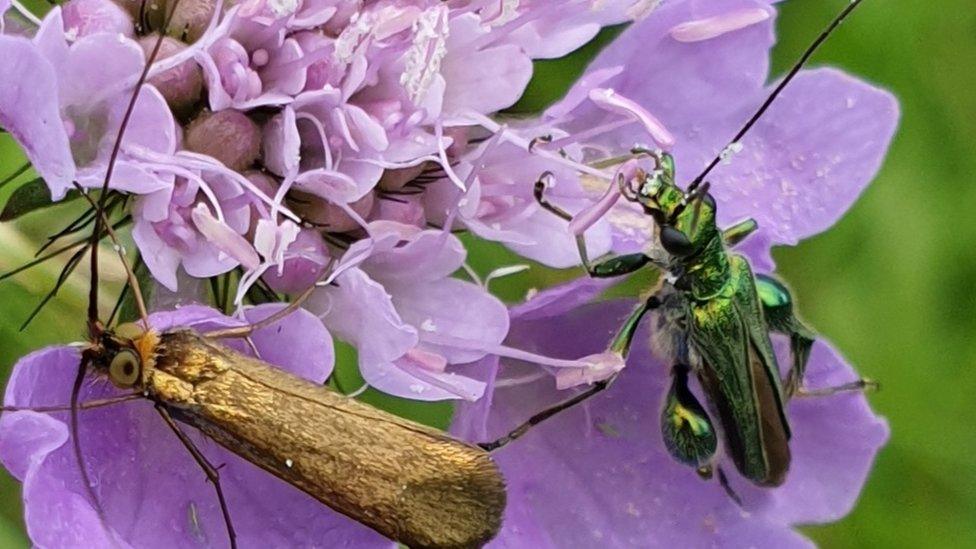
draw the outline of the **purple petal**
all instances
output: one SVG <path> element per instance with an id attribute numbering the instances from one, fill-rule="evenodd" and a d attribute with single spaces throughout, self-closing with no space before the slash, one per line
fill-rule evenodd
<path id="1" fill-rule="evenodd" d="M 256 269 L 260 263 L 260 259 L 253 247 L 249 242 L 226 225 L 215 218 L 204 204 L 199 204 L 193 209 L 192 218 L 195 226 L 206 238 L 224 253 L 229 255 L 247 269 Z"/>
<path id="2" fill-rule="evenodd" d="M 620 75 L 600 85 L 611 88 L 654 114 L 676 138 L 674 152 L 678 169 L 688 179 L 716 153 L 733 134 L 743 119 L 743 108 L 751 103 L 763 86 L 768 70 L 768 52 L 773 43 L 773 19 L 767 20 L 705 41 L 686 43 L 675 40 L 671 35 L 672 28 L 680 24 L 747 9 L 766 9 L 766 3 L 758 0 L 690 0 L 664 4 L 650 17 L 635 23 L 605 49 L 589 67 L 588 72 L 619 67 L 627 67 Z M 636 128 L 612 133 L 603 141 L 617 150 L 629 150 L 635 141 L 645 140 Z M 585 106 L 577 114 L 579 128 L 595 126 L 608 116 L 593 106 Z M 648 75 L 656 75 L 651 83 Z"/>
<path id="3" fill-rule="evenodd" d="M 376 362 L 361 362 L 361 370 L 364 380 L 372 387 L 388 394 L 414 400 L 427 401 L 454 400 L 459 399 L 475 402 L 484 394 L 486 383 L 456 373 L 433 370 L 425 364 L 412 360 L 409 354 L 390 363 Z"/>
<path id="4" fill-rule="evenodd" d="M 492 546 L 517 547 L 529 543 L 545 548 L 594 544 L 605 546 L 645 546 L 650 543 L 666 546 L 809 546 L 809 542 L 790 528 L 792 523 L 833 519 L 847 512 L 860 490 L 875 453 L 887 437 L 887 428 L 867 407 L 862 396 L 849 395 L 793 402 L 790 412 L 794 433 L 794 466 L 786 486 L 773 490 L 743 487 L 748 512 L 743 512 L 715 482 L 701 481 L 693 469 L 675 462 L 666 451 L 658 427 L 660 409 L 669 378 L 666 365 L 651 357 L 645 330 L 638 332 L 627 368 L 612 388 L 583 406 L 555 417 L 498 453 L 497 458 L 507 479 L 510 502 L 503 530 Z M 515 317 L 507 344 L 566 359 L 601 352 L 633 305 L 619 301 L 584 305 L 567 311 L 563 304 L 579 285 L 574 284 L 542 297 L 555 305 L 551 315 L 541 307 L 523 307 L 531 316 Z M 550 376 L 535 377 L 537 366 L 503 364 L 487 419 L 484 406 L 462 406 L 455 418 L 455 432 L 486 434 L 492 440 L 542 408 L 572 394 L 556 391 Z M 819 344 L 812 358 L 807 382 L 814 387 L 852 380 L 853 374 L 825 345 Z M 737 488 L 749 484 L 732 471 L 732 482 Z"/>
<path id="5" fill-rule="evenodd" d="M 447 278 L 434 282 L 389 286 L 393 302 L 404 321 L 420 329 L 420 338 L 425 348 L 443 356 L 451 363 L 455 364 L 472 362 L 481 359 L 486 353 L 485 349 L 501 343 L 508 331 L 509 321 L 507 309 L 500 301 L 481 287 L 469 282 L 451 278 Z M 469 342 L 472 348 L 453 347 L 440 338 Z"/>
<path id="6" fill-rule="evenodd" d="M 0 35 L 0 74 L 4 75 L 0 83 L 0 125 L 9 132 L 23 148 L 33 167 L 46 182 L 55 200 L 61 199 L 70 187 L 75 173 L 75 166 L 69 145 L 67 133 L 60 117 L 58 97 L 58 81 L 53 67 L 35 46 L 25 38 Z"/>
<path id="7" fill-rule="evenodd" d="M 358 268 L 352 268 L 336 279 L 336 285 L 320 289 L 309 300 L 307 308 L 321 318 L 334 334 L 352 344 L 359 350 L 360 364 L 392 362 L 418 343 L 417 332 L 401 319 L 385 289 Z"/>
<path id="8" fill-rule="evenodd" d="M 730 223 L 750 216 L 758 221 L 760 228 L 774 243 L 791 244 L 831 227 L 852 204 L 878 171 L 896 128 L 899 114 L 897 100 L 890 94 L 831 68 L 800 73 L 743 142 L 743 152 L 732 159 L 731 165 L 716 167 L 712 192 L 721 205 L 720 221 Z M 754 207 L 757 200 L 762 202 L 763 208 Z"/>
<path id="9" fill-rule="evenodd" d="M 261 359 L 281 367 L 293 373 L 316 383 L 324 383 L 331 373 L 334 366 L 334 356 L 333 339 L 321 320 L 309 311 L 301 308 L 272 325 L 257 331 L 251 336 L 253 343 L 261 352 Z M 245 316 L 248 322 L 254 323 L 264 319 L 287 306 L 283 304 L 264 304 L 245 310 Z"/>
<path id="10" fill-rule="evenodd" d="M 436 230 L 421 230 L 416 227 L 383 220 L 370 223 L 370 232 L 377 244 L 368 260 L 364 263 L 363 268 L 374 279 L 382 284 L 399 283 L 429 282 L 445 278 L 461 267 L 466 254 L 463 245 L 457 237 L 447 232 Z"/>

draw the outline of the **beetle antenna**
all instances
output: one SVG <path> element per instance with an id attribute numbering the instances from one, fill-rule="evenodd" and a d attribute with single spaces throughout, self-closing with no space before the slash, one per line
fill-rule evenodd
<path id="1" fill-rule="evenodd" d="M 689 185 L 688 192 L 694 191 L 703 181 L 712 170 L 728 153 L 749 131 L 765 113 L 785 88 L 805 65 L 817 49 L 846 18 L 852 12 L 861 4 L 862 0 L 851 0 L 848 6 L 843 9 L 808 47 L 803 54 L 794 64 L 787 74 L 759 108 L 727 145 Z"/>

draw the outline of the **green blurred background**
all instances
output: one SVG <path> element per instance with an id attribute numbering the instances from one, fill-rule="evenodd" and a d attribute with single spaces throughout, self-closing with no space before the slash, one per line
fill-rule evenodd
<path id="1" fill-rule="evenodd" d="M 969 186 L 976 167 L 973 149 L 976 139 L 976 15 L 972 0 L 944 0 L 940 2 L 886 2 L 869 0 L 816 56 L 814 64 L 834 64 L 894 91 L 900 99 L 904 118 L 882 173 L 850 212 L 835 228 L 794 248 L 776 250 L 780 271 L 796 290 L 804 317 L 842 350 L 864 375 L 883 381 L 883 390 L 870 397 L 875 408 L 890 420 L 894 437 L 881 454 L 856 510 L 835 524 L 805 528 L 805 532 L 824 547 L 976 547 L 976 417 L 976 336 L 976 187 Z M 0 284 L 0 378 L 5 379 L 17 358 L 46 344 L 82 338 L 87 275 L 81 271 L 26 332 L 18 332 L 19 325 L 57 275 L 57 262 Z M 841 1 L 791 0 L 782 4 L 774 69 L 780 74 L 842 5 Z M 0 273 L 25 262 L 61 211 L 0 226 Z M 27 547 L 22 531 L 18 485 L 2 472 L 0 478 L 0 547 Z M 575 74 L 574 61 L 541 63 L 531 93 L 522 106 L 541 105 Z M 525 290 L 563 280 L 574 274 L 537 268 L 494 286 L 508 300 L 524 296 Z M 473 265 L 482 273 L 512 258 L 497 247 L 473 243 Z M 22 163 L 22 158 L 6 136 L 0 136 L 0 179 Z M 444 424 L 443 406 L 427 413 L 432 422 Z M 1 204 L 13 186 L 0 191 Z M 356 387 L 352 378 L 342 386 Z"/>

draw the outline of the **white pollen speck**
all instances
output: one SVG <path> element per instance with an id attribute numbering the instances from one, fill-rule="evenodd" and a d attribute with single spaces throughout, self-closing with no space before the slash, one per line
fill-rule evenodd
<path id="1" fill-rule="evenodd" d="M 532 287 L 534 288 L 529 288 L 526 293 L 525 300 L 528 301 L 534 298 L 539 293 L 539 289 Z"/>
<path id="2" fill-rule="evenodd" d="M 458 201 L 458 206 L 463 208 L 463 207 L 467 206 L 469 202 L 468 198 L 463 198 Z"/>
<path id="3" fill-rule="evenodd" d="M 293 460 L 290 459 L 286 459 L 285 462 L 286 467 L 291 468 L 293 465 Z"/>
<path id="4" fill-rule="evenodd" d="M 293 13 L 297 10 L 298 4 L 298 0 L 270 0 L 267 4 L 275 15 L 280 18 Z"/>
<path id="5" fill-rule="evenodd" d="M 437 332 L 437 327 L 431 318 L 426 318 L 422 323 L 420 327 L 423 331 L 428 332 Z"/>
<path id="6" fill-rule="evenodd" d="M 447 52 L 446 42 L 449 34 L 448 17 L 448 9 L 442 5 L 427 10 L 418 17 L 413 26 L 414 37 L 412 45 L 406 54 L 404 71 L 400 77 L 400 83 L 404 87 L 413 102 L 419 102 L 423 99 L 435 78 L 440 72 L 441 62 Z"/>
<path id="7" fill-rule="evenodd" d="M 413 384 L 409 386 L 410 391 L 417 394 L 421 394 L 427 390 L 427 387 L 423 385 L 419 384 Z"/>
<path id="8" fill-rule="evenodd" d="M 727 145 L 720 154 L 720 158 L 722 163 L 727 165 L 731 163 L 732 158 L 743 150 L 743 145 L 739 142 L 734 142 Z"/>

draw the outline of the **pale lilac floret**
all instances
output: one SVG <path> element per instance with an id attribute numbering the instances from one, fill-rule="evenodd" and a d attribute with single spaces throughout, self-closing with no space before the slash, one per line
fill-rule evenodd
<path id="1" fill-rule="evenodd" d="M 370 386 L 391 394 L 422 400 L 460 399 L 474 401 L 482 396 L 485 385 L 464 375 L 465 367 L 447 369 L 448 364 L 461 365 L 477 361 L 503 340 L 508 329 L 508 316 L 504 305 L 478 285 L 450 277 L 461 266 L 466 254 L 461 242 L 451 234 L 434 230 L 424 230 L 390 221 L 379 221 L 369 224 L 374 246 L 366 259 L 337 277 L 335 285 L 319 289 L 309 302 L 308 309 L 319 315 L 337 336 L 357 346 L 361 373 Z"/>

